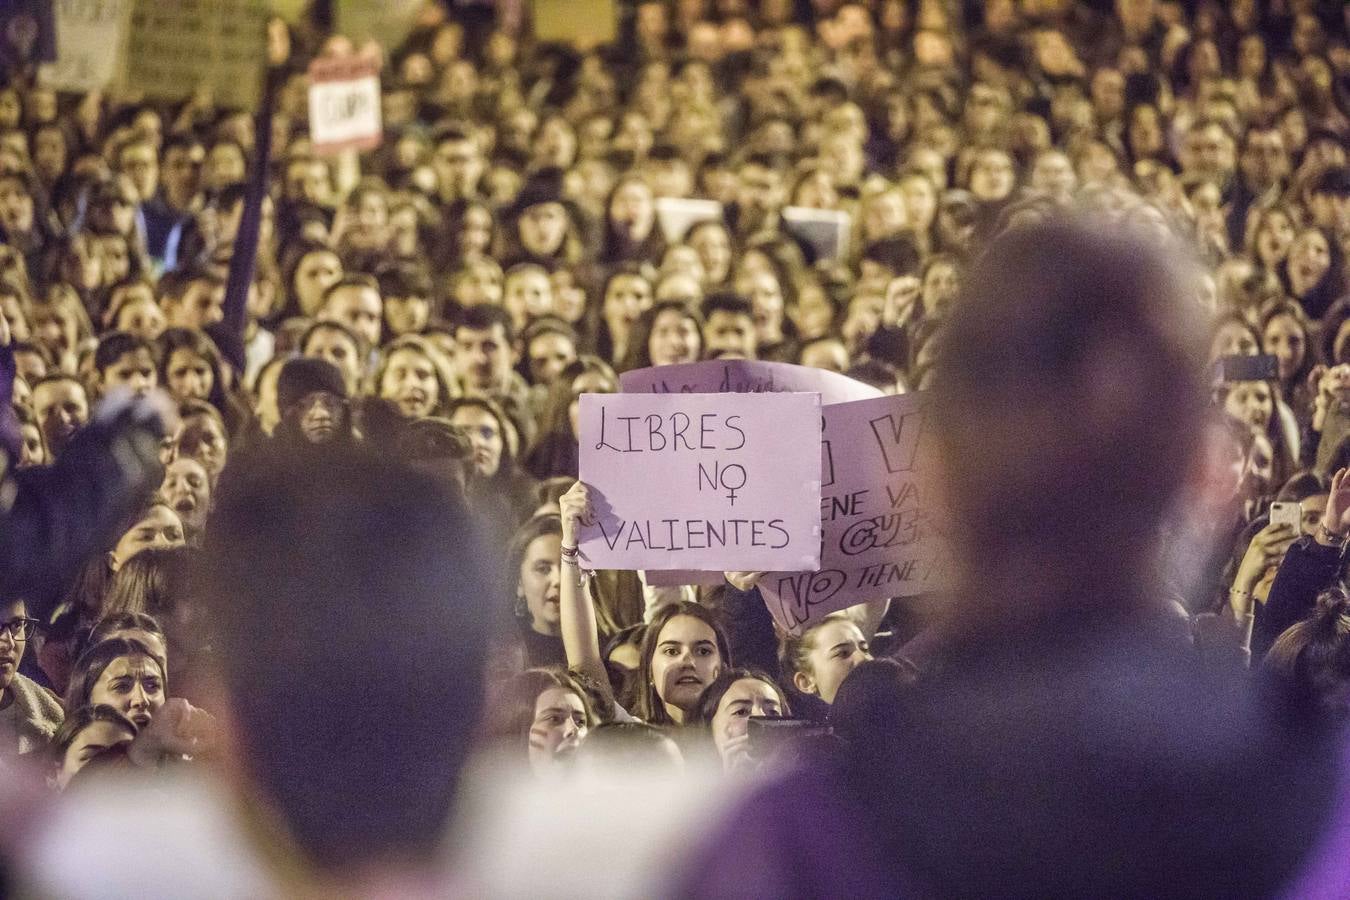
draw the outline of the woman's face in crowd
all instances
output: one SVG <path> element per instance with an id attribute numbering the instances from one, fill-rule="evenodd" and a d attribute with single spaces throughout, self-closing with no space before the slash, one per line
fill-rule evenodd
<path id="1" fill-rule="evenodd" d="M 910 226 L 916 230 L 923 232 L 929 229 L 936 217 L 938 206 L 937 193 L 932 184 L 926 177 L 908 177 L 901 182 L 900 187 L 905 203 L 907 216 Z"/>
<path id="2" fill-rule="evenodd" d="M 440 389 L 435 367 L 431 359 L 415 348 L 403 347 L 393 352 L 389 358 L 380 386 L 380 397 L 394 401 L 403 415 L 409 419 L 425 417 L 432 414 L 440 400 Z"/>
<path id="3" fill-rule="evenodd" d="M 122 536 L 113 550 L 111 559 L 113 571 L 117 571 L 130 559 L 143 550 L 153 548 L 167 549 L 184 545 L 185 537 L 182 522 L 176 513 L 167 506 L 156 502 L 145 515 Z"/>
<path id="4" fill-rule="evenodd" d="M 1300 502 L 1301 514 L 1301 534 L 1306 535 L 1312 535 L 1316 532 L 1328 504 L 1328 495 L 1324 494 L 1307 496 Z"/>
<path id="5" fill-rule="evenodd" d="M 467 209 L 461 223 L 458 237 L 461 255 L 471 257 L 486 254 L 491 244 L 493 223 L 491 214 L 484 206 L 472 206 Z"/>
<path id="6" fill-rule="evenodd" d="M 1258 343 L 1250 328 L 1243 323 L 1235 321 L 1229 321 L 1220 326 L 1213 340 L 1211 348 L 1211 358 L 1216 359 L 1223 356 L 1238 355 L 1256 355 L 1259 351 Z"/>
<path id="7" fill-rule="evenodd" d="M 198 414 L 184 420 L 182 431 L 179 438 L 180 449 L 190 445 L 190 452 L 183 452 L 202 464 L 214 481 L 224 469 L 228 453 L 228 440 L 222 425 L 212 415 Z"/>
<path id="8" fill-rule="evenodd" d="M 726 230 L 719 226 L 705 226 L 695 230 L 688 241 L 700 255 L 707 277 L 706 282 L 709 286 L 723 283 L 730 273 L 732 262 L 730 239 Z"/>
<path id="9" fill-rule="evenodd" d="M 551 282 L 544 271 L 535 269 L 514 272 L 507 278 L 503 299 L 503 306 L 511 315 L 517 331 L 522 330 L 531 321 L 539 317 L 552 314 L 554 307 L 554 301 Z"/>
<path id="10" fill-rule="evenodd" d="M 566 237 L 568 225 L 568 216 L 562 203 L 549 202 L 532 205 L 519 218 L 518 229 L 521 243 L 526 251 L 537 256 L 552 256 L 559 251 Z"/>
<path id="11" fill-rule="evenodd" d="M 19 466 L 24 467 L 47 464 L 46 454 L 40 429 L 35 425 L 22 425 L 21 430 L 23 441 Z"/>
<path id="12" fill-rule="evenodd" d="M 484 478 L 490 478 L 496 475 L 499 469 L 505 444 L 505 437 L 502 432 L 502 428 L 495 415 L 479 406 L 468 405 L 457 408 L 451 418 L 452 424 L 466 430 L 471 443 L 475 468 L 478 475 Z"/>
<path id="13" fill-rule="evenodd" d="M 834 323 L 835 309 L 823 289 L 813 284 L 806 284 L 798 293 L 796 304 L 789 314 L 800 338 L 807 340 L 822 336 L 828 332 Z"/>
<path id="14" fill-rule="evenodd" d="M 214 373 L 208 360 L 187 348 L 178 348 L 171 353 L 166 370 L 166 386 L 173 397 L 180 402 L 188 400 L 208 400 L 214 386 Z"/>
<path id="15" fill-rule="evenodd" d="M 970 192 L 978 199 L 984 201 L 997 201 L 1006 198 L 1012 191 L 1015 184 L 1015 174 L 1010 156 L 1002 151 L 984 151 L 976 160 L 971 170 L 970 183 Z"/>
<path id="16" fill-rule="evenodd" d="M 11 234 L 19 234 L 26 233 L 34 227 L 34 204 L 31 196 L 18 178 L 9 177 L 0 180 L 0 228 Z"/>
<path id="17" fill-rule="evenodd" d="M 817 695 L 827 703 L 832 703 L 842 682 L 857 665 L 872 658 L 867 642 L 860 628 L 851 620 L 841 618 L 829 620 L 816 628 L 808 656 L 806 670 L 795 675 L 796 686 L 805 693 Z"/>
<path id="18" fill-rule="evenodd" d="M 750 717 L 781 718 L 783 714 L 782 702 L 777 691 L 772 686 L 757 678 L 744 678 L 733 683 L 722 697 L 711 723 L 711 728 L 714 744 L 724 765 L 729 765 L 738 758 L 734 749 L 743 745 L 748 734 L 748 722 Z"/>
<path id="19" fill-rule="evenodd" d="M 529 758 L 532 771 L 539 776 L 546 776 L 558 762 L 559 753 L 574 750 L 586 735 L 587 729 L 585 707 L 581 699 L 571 690 L 561 687 L 550 687 L 538 696 L 529 735 Z"/>
<path id="20" fill-rule="evenodd" d="M 468 269 L 456 282 L 454 289 L 455 300 L 463 306 L 468 307 L 482 304 L 495 305 L 501 303 L 503 288 L 503 274 L 494 261 L 483 259 L 469 265 Z"/>
<path id="21" fill-rule="evenodd" d="M 16 295 L 11 293 L 2 293 L 0 297 L 0 317 L 3 317 L 8 328 L 11 340 L 16 341 L 28 341 L 31 336 L 28 319 L 24 312 L 20 298 Z"/>
<path id="22" fill-rule="evenodd" d="M 1294 240 L 1295 229 L 1288 216 L 1281 212 L 1269 212 L 1262 220 L 1256 238 L 1256 250 L 1261 263 L 1271 270 L 1286 257 Z"/>
<path id="23" fill-rule="evenodd" d="M 650 668 L 652 682 L 658 696 L 668 709 L 674 708 L 683 712 L 694 709 L 703 690 L 717 677 L 723 664 L 718 647 L 715 633 L 710 625 L 692 616 L 676 615 L 665 624 L 658 636 Z"/>
<path id="24" fill-rule="evenodd" d="M 128 743 L 134 738 L 135 732 L 120 723 L 104 721 L 94 721 L 79 731 L 64 753 L 53 780 L 58 790 L 64 790 L 75 775 L 92 759 L 108 749 Z"/>
<path id="25" fill-rule="evenodd" d="M 1270 385 L 1264 382 L 1237 382 L 1230 388 L 1224 402 L 1225 413 L 1233 420 L 1256 432 L 1265 432 L 1269 425 L 1274 411 L 1274 398 Z"/>
<path id="26" fill-rule="evenodd" d="M 585 372 L 573 379 L 572 388 L 573 399 L 569 406 L 569 419 L 573 435 L 579 435 L 579 396 L 584 393 L 613 393 L 613 386 L 607 377 L 597 372 Z"/>
<path id="27" fill-rule="evenodd" d="M 343 272 L 341 263 L 337 255 L 327 250 L 308 253 L 297 265 L 294 278 L 294 289 L 302 313 L 311 317 L 316 314 L 322 303 L 324 291 L 341 279 Z"/>
<path id="28" fill-rule="evenodd" d="M 655 208 L 652 190 L 645 184 L 635 180 L 629 180 L 621 185 L 614 193 L 610 203 L 609 214 L 611 224 L 625 236 L 631 240 L 638 241 L 644 240 L 650 233 L 655 221 Z"/>
<path id="29" fill-rule="evenodd" d="M 1291 287 L 1296 295 L 1301 296 L 1316 286 L 1329 269 L 1331 261 L 1330 248 L 1326 237 L 1320 230 L 1308 229 L 1299 234 L 1290 247 L 1287 265 Z"/>
<path id="30" fill-rule="evenodd" d="M 1267 354 L 1276 356 L 1278 363 L 1278 376 L 1282 382 L 1286 382 L 1293 377 L 1303 364 L 1307 350 L 1307 335 L 1299 322 L 1292 315 L 1276 315 L 1267 322 L 1263 336 L 1263 351 Z"/>
<path id="31" fill-rule="evenodd" d="M 750 272 L 737 280 L 737 290 L 751 301 L 758 340 L 763 345 L 771 345 L 781 340 L 782 319 L 784 312 L 784 296 L 778 279 L 772 272 Z"/>
<path id="32" fill-rule="evenodd" d="M 549 275 L 554 299 L 553 314 L 572 324 L 579 322 L 585 315 L 587 304 L 587 296 L 585 290 L 579 286 L 573 273 L 566 269 L 559 269 Z"/>
<path id="33" fill-rule="evenodd" d="M 138 298 L 126 302 L 118 311 L 115 327 L 148 340 L 154 340 L 162 333 L 167 324 L 162 310 L 152 298 Z"/>
<path id="34" fill-rule="evenodd" d="M 604 317 L 612 335 L 626 335 L 637 318 L 653 304 L 653 292 L 650 283 L 640 275 L 621 274 L 612 278 L 607 286 L 604 299 Z"/>
<path id="35" fill-rule="evenodd" d="M 553 534 L 545 534 L 536 538 L 528 545 L 520 566 L 518 588 L 519 595 L 524 601 L 529 615 L 531 629 L 542 634 L 557 634 L 560 623 L 559 601 L 560 591 L 560 559 L 561 537 Z"/>
<path id="36" fill-rule="evenodd" d="M 675 310 L 663 310 L 654 320 L 649 343 L 649 352 L 653 365 L 667 365 L 697 361 L 701 351 L 701 339 L 698 327 L 689 317 Z"/>
<path id="37" fill-rule="evenodd" d="M 526 348 L 526 355 L 532 384 L 550 384 L 566 366 L 576 359 L 576 348 L 574 342 L 566 335 L 555 332 L 544 332 L 535 337 Z"/>
<path id="38" fill-rule="evenodd" d="M 203 186 L 210 189 L 219 189 L 245 180 L 246 172 L 246 162 L 240 147 L 227 143 L 214 145 L 209 151 L 205 161 L 203 176 Z"/>
<path id="39" fill-rule="evenodd" d="M 112 706 L 142 729 L 149 723 L 153 715 L 165 702 L 164 674 L 156 660 L 140 654 L 115 658 L 103 671 L 90 692 L 90 703 Z"/>
<path id="40" fill-rule="evenodd" d="M 209 475 L 206 470 L 197 460 L 185 457 L 179 457 L 168 464 L 160 493 L 164 501 L 178 517 L 186 532 L 199 535 L 204 528 L 211 505 L 211 484 Z"/>

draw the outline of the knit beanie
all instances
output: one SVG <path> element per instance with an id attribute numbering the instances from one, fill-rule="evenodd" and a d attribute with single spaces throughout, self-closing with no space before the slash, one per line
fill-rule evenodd
<path id="1" fill-rule="evenodd" d="M 344 399 L 349 395 L 341 373 L 334 365 L 323 359 L 301 357 L 288 360 L 283 366 L 277 381 L 277 397 L 278 411 L 284 416 L 287 410 L 299 403 L 309 394 L 322 391 Z"/>

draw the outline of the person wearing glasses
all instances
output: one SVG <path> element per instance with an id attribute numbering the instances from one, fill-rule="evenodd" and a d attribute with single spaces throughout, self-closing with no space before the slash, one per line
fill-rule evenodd
<path id="1" fill-rule="evenodd" d="M 0 770 L 4 770 L 5 759 L 44 750 L 64 720 L 62 707 L 56 696 L 18 671 L 27 646 L 35 631 L 38 620 L 28 617 L 24 600 L 0 600 Z"/>

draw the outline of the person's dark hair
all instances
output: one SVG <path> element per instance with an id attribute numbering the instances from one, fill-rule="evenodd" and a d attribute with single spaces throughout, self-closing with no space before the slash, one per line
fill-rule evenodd
<path id="1" fill-rule="evenodd" d="M 373 290 L 379 295 L 381 286 L 374 276 L 358 272 L 349 272 L 327 287 L 322 296 L 320 307 L 325 306 L 336 291 L 347 288 L 357 288 Z"/>
<path id="2" fill-rule="evenodd" d="M 470 516 L 462 501 L 433 478 L 355 447 L 322 447 L 310 452 L 279 454 L 261 451 L 222 486 L 196 579 L 218 656 L 231 716 L 239 725 L 241 763 L 247 777 L 278 816 L 309 862 L 330 872 L 353 871 L 389 859 L 429 861 L 438 853 L 481 708 L 489 610 L 498 605 L 496 573 L 489 571 Z M 391 715 L 392 711 L 412 709 L 418 715 Z"/>
<path id="3" fill-rule="evenodd" d="M 364 336 L 358 334 L 343 323 L 330 319 L 315 321 L 306 328 L 301 336 L 297 346 L 301 355 L 305 355 L 307 351 L 307 346 L 312 337 L 321 332 L 328 331 L 340 334 L 351 342 L 356 352 L 358 359 L 364 360 L 370 351 Z"/>
<path id="4" fill-rule="evenodd" d="M 697 619 L 710 627 L 713 631 L 722 667 L 732 666 L 729 644 L 721 626 L 712 612 L 704 606 L 687 601 L 681 601 L 667 605 L 658 610 L 647 625 L 641 649 L 638 673 L 636 715 L 649 724 L 666 725 L 674 724 L 652 681 L 652 660 L 656 653 L 661 631 L 676 616 L 687 616 Z"/>
<path id="5" fill-rule="evenodd" d="M 509 313 L 502 307 L 488 304 L 480 304 L 468 308 L 462 311 L 455 322 L 456 329 L 463 328 L 476 331 L 488 331 L 497 325 L 501 325 L 508 343 L 514 342 L 515 332 Z"/>
<path id="6" fill-rule="evenodd" d="M 143 350 L 147 350 L 158 368 L 157 348 L 154 343 L 140 336 L 121 331 L 113 331 L 103 335 L 99 340 L 94 356 L 94 367 L 99 373 L 103 373 L 123 356 Z"/>
<path id="7" fill-rule="evenodd" d="M 402 261 L 383 265 L 376 270 L 375 277 L 380 292 L 383 297 L 405 298 L 413 296 L 431 299 L 433 291 L 432 279 L 425 267 L 415 263 Z"/>
<path id="8" fill-rule="evenodd" d="M 748 316 L 753 318 L 753 307 L 750 301 L 742 295 L 727 291 L 722 291 L 709 294 L 705 297 L 701 305 L 702 316 L 706 320 L 710 319 L 715 312 L 723 312 L 738 316 Z"/>
<path id="9" fill-rule="evenodd" d="M 156 617 L 163 617 L 171 614 L 177 606 L 185 587 L 182 577 L 183 566 L 192 551 L 185 547 L 164 548 L 152 547 L 140 551 L 125 562 L 113 576 L 103 607 L 105 617 L 115 613 L 140 614 Z"/>
<path id="10" fill-rule="evenodd" d="M 139 732 L 137 726 L 113 707 L 105 704 L 81 706 L 68 712 L 61 725 L 53 736 L 47 749 L 52 765 L 59 767 L 63 764 L 68 750 L 81 732 L 96 722 L 105 722 L 113 724 L 126 731 L 133 737 Z"/>
<path id="11" fill-rule="evenodd" d="M 108 639 L 120 631 L 133 630 L 140 631 L 153 636 L 166 644 L 167 638 L 158 620 L 149 613 L 111 610 L 106 612 L 93 626 L 89 632 L 82 650 Z M 141 553 L 149 553 L 154 551 L 146 550 Z"/>
<path id="12" fill-rule="evenodd" d="M 840 685 L 830 709 L 829 720 L 835 734 L 843 740 L 854 742 L 867 740 L 878 731 L 898 721 L 904 714 L 905 691 L 917 681 L 918 671 L 912 663 L 885 658 L 862 661 L 848 674 Z"/>
<path id="13" fill-rule="evenodd" d="M 126 637 L 107 639 L 91 644 L 83 651 L 72 669 L 63 704 L 66 709 L 73 709 L 90 704 L 92 691 L 105 669 L 116 659 L 133 656 L 143 656 L 154 661 L 160 670 L 161 678 L 165 681 L 167 690 L 167 666 L 165 660 L 156 654 L 142 641 Z"/>
<path id="14" fill-rule="evenodd" d="M 628 347 L 627 359 L 619 366 L 624 371 L 652 366 L 650 340 L 658 318 L 664 313 L 673 312 L 694 324 L 699 347 L 699 356 L 702 356 L 704 319 L 699 312 L 680 300 L 664 300 L 655 303 L 641 314 L 633 325 Z"/>
<path id="15" fill-rule="evenodd" d="M 1278 490 L 1275 497 L 1276 501 L 1289 502 L 1300 502 L 1309 497 L 1329 494 L 1329 483 L 1325 477 L 1310 469 L 1305 469 L 1293 473 Z"/>
<path id="16" fill-rule="evenodd" d="M 921 267 L 922 259 L 917 242 L 908 234 L 902 234 L 876 240 L 868 244 L 863 251 L 862 259 L 882 265 L 897 275 L 918 274 Z"/>
<path id="17" fill-rule="evenodd" d="M 792 716 L 787 695 L 779 684 L 770 676 L 760 671 L 744 668 L 724 667 L 716 679 L 705 688 L 691 721 L 706 727 L 710 726 L 725 694 L 736 682 L 747 679 L 760 681 L 772 687 L 777 694 L 780 702 L 783 716 Z"/>
<path id="18" fill-rule="evenodd" d="M 1285 679 L 1292 688 L 1298 700 L 1331 720 L 1342 722 L 1350 711 L 1350 597 L 1342 586 L 1320 594 L 1313 614 L 1284 631 L 1275 641 L 1262 663 L 1262 669 Z"/>
<path id="19" fill-rule="evenodd" d="M 884 361 L 873 358 L 865 358 L 854 363 L 844 374 L 848 377 L 880 389 L 893 391 L 902 380 L 899 371 Z"/>
<path id="20" fill-rule="evenodd" d="M 604 722 L 591 729 L 577 751 L 576 759 L 579 764 L 594 763 L 599 770 L 609 772 L 637 770 L 647 772 L 657 769 L 674 767 L 675 760 L 670 751 L 671 746 L 678 747 L 665 729 L 642 722 L 632 721 Z"/>

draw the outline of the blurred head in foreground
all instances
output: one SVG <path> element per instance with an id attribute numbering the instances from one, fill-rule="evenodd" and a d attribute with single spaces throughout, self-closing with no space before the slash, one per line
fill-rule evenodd
<path id="1" fill-rule="evenodd" d="M 430 862 L 442 840 L 481 707 L 485 630 L 494 602 L 465 508 L 437 479 L 339 445 L 307 455 L 259 456 L 236 468 L 223 483 L 199 578 L 218 650 L 234 767 L 242 776 L 244 800 L 254 819 L 281 833 L 302 868 L 315 877 L 335 878 Z"/>

